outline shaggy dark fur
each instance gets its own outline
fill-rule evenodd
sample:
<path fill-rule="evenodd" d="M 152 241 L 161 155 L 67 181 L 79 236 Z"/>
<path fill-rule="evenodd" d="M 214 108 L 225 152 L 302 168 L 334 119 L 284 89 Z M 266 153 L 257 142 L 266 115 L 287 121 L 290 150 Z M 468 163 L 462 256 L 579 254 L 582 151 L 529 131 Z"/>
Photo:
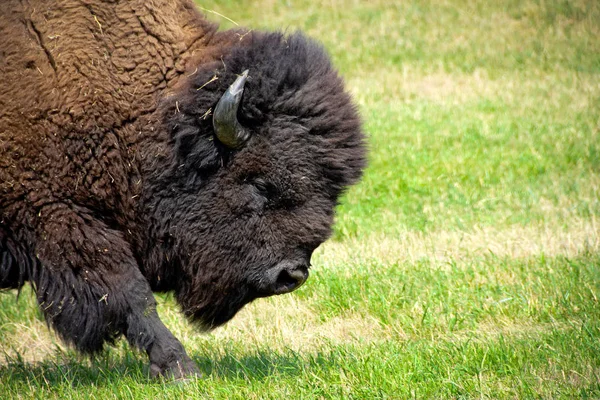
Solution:
<path fill-rule="evenodd" d="M 62 337 L 84 352 L 94 352 L 123 334 L 130 343 L 148 352 L 152 374 L 171 374 L 177 377 L 196 372 L 196 367 L 157 315 L 152 291 L 174 291 L 185 315 L 208 329 L 224 323 L 251 300 L 295 288 L 283 271 L 307 271 L 313 250 L 330 235 L 335 203 L 344 189 L 359 178 L 365 162 L 365 152 L 358 114 L 322 47 L 298 33 L 290 35 L 239 30 L 219 32 L 186 1 L 104 3 L 64 1 L 9 4 L 0 11 L 0 57 L 0 70 L 6 84 L 0 88 L 0 288 L 18 288 L 30 280 L 47 320 Z M 229 85 L 246 69 L 250 71 L 237 119 L 253 134 L 242 149 L 230 150 L 215 139 L 211 112 Z"/>

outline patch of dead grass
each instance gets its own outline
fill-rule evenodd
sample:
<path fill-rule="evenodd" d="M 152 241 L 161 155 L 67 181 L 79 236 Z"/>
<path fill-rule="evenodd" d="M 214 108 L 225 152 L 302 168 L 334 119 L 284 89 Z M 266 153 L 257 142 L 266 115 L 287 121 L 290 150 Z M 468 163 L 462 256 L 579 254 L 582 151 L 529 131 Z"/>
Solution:
<path fill-rule="evenodd" d="M 293 296 L 286 296 L 259 301 L 251 304 L 241 311 L 230 323 L 211 334 L 215 341 L 230 340 L 249 343 L 254 346 L 280 350 L 289 349 L 296 351 L 322 348 L 328 346 L 348 343 L 384 341 L 392 336 L 391 328 L 385 327 L 375 318 L 366 317 L 353 313 L 349 313 L 342 317 L 335 317 L 322 322 L 318 313 L 312 310 L 304 303 Z"/>
<path fill-rule="evenodd" d="M 404 107 L 414 101 L 421 101 L 440 106 L 457 106 L 472 102 L 480 102 L 484 100 L 500 101 L 526 111 L 539 108 L 540 102 L 553 109 L 567 109 L 572 112 L 583 112 L 593 107 L 600 93 L 600 79 L 594 75 L 577 74 L 571 71 L 559 71 L 555 73 L 533 70 L 525 74 L 510 73 L 498 78 L 491 78 L 486 70 L 478 69 L 470 73 L 447 72 L 442 70 L 426 73 L 417 67 L 405 64 L 400 71 L 380 68 L 368 72 L 368 75 L 376 75 L 378 84 L 374 85 L 372 80 L 364 79 L 363 73 L 347 77 L 348 88 L 358 103 L 365 108 L 371 107 L 374 102 L 382 102 L 395 107 Z"/>
<path fill-rule="evenodd" d="M 489 79 L 484 71 L 478 70 L 471 74 L 446 73 L 442 71 L 424 75 L 421 71 L 405 66 L 401 71 L 380 69 L 371 73 L 377 75 L 379 84 L 373 85 L 373 81 L 365 80 L 363 76 L 349 77 L 348 82 L 349 90 L 360 105 L 367 106 L 374 101 L 381 101 L 400 106 L 415 100 L 426 101 L 436 104 L 446 104 L 453 105 L 462 104 L 475 99 L 490 98 L 500 95 L 502 83 Z"/>
<path fill-rule="evenodd" d="M 57 351 L 62 352 L 66 351 L 66 347 L 46 325 L 40 321 L 26 324 L 16 322 L 4 324 L 3 330 L 8 330 L 5 325 L 14 325 L 10 328 L 16 333 L 8 334 L 0 340 L 0 355 L 5 356 L 0 358 L 0 366 L 11 359 L 18 358 L 26 362 L 33 363 L 40 362 L 54 355 Z"/>
<path fill-rule="evenodd" d="M 571 257 L 586 252 L 595 252 L 600 250 L 600 226 L 594 218 L 587 220 L 572 218 L 566 226 L 550 226 L 542 224 L 497 229 L 493 227 L 478 228 L 468 231 L 442 231 L 430 233 L 411 231 L 400 231 L 395 235 L 373 235 L 339 242 L 329 241 L 317 250 L 315 264 L 330 268 L 340 264 L 345 266 L 375 260 L 381 264 L 405 262 L 415 262 L 425 259 L 431 259 L 441 261 L 454 261 L 493 254 L 498 257 L 523 258 L 533 257 L 538 255 L 553 256 L 563 255 Z"/>
<path fill-rule="evenodd" d="M 492 321 L 479 323 L 476 330 L 469 330 L 459 331 L 451 334 L 451 338 L 460 341 L 469 338 L 486 342 L 492 337 L 496 338 L 500 336 L 523 338 L 528 337 L 535 337 L 548 334 L 554 331 L 564 331 L 572 327 L 566 322 L 538 323 L 517 321 L 507 318 Z M 574 324 L 579 322 L 573 321 Z"/>

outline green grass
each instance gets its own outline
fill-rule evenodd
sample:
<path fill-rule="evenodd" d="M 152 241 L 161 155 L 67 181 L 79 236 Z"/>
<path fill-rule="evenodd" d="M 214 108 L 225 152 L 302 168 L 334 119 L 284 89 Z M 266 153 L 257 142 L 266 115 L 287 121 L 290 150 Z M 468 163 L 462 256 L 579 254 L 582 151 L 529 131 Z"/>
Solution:
<path fill-rule="evenodd" d="M 334 238 L 317 251 L 311 280 L 294 294 L 257 301 L 243 310 L 231 323 L 209 334 L 201 334 L 182 319 L 170 295 L 158 296 L 162 319 L 182 341 L 205 375 L 186 384 L 149 380 L 145 357 L 121 342 L 92 361 L 73 353 L 49 333 L 39 316 L 29 288 L 24 290 L 18 303 L 12 294 L 0 294 L 0 353 L 0 398 L 220 398 L 224 399 L 303 398 L 566 398 L 600 398 L 600 29 L 600 4 L 596 1 L 538 0 L 397 2 L 338 0 L 326 2 L 259 0 L 242 5 L 233 0 L 201 5 L 225 28 L 235 26 L 218 14 L 255 29 L 302 29 L 325 44 L 360 107 L 369 139 L 370 161 L 363 181 L 348 192 L 339 210 Z"/>

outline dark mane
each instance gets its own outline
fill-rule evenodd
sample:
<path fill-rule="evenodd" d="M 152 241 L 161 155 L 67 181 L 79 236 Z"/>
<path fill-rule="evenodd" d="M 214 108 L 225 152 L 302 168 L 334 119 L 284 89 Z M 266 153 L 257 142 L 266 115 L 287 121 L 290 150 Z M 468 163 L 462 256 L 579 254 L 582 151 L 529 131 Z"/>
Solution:
<path fill-rule="evenodd" d="M 281 33 L 249 32 L 235 45 L 225 50 L 222 60 L 205 65 L 195 71 L 180 93 L 167 99 L 162 106 L 166 121 L 165 125 L 177 150 L 177 158 L 169 161 L 171 167 L 162 171 L 193 176 L 200 181 L 202 176 L 209 175 L 227 162 L 232 151 L 214 142 L 211 113 L 223 93 L 242 71 L 249 69 L 249 77 L 238 117 L 241 123 L 261 135 L 268 134 L 259 127 L 273 123 L 275 118 L 296 123 L 305 127 L 306 152 L 315 152 L 324 176 L 328 179 L 332 197 L 337 197 L 344 188 L 358 180 L 365 165 L 363 135 L 357 128 L 360 124 L 360 117 L 349 95 L 345 92 L 343 82 L 333 67 L 325 50 L 320 44 L 298 32 L 288 35 Z M 274 134 L 281 136 L 270 140 L 285 140 L 285 129 Z"/>

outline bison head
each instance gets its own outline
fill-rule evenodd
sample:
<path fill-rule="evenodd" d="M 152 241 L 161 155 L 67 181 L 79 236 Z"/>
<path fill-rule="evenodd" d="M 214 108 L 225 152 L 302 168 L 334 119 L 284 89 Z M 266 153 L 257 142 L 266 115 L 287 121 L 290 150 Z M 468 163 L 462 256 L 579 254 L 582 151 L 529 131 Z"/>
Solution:
<path fill-rule="evenodd" d="M 330 236 L 336 203 L 343 190 L 359 178 L 365 163 L 365 147 L 358 114 L 325 52 L 319 45 L 298 34 L 288 35 L 252 32 L 234 45 L 223 49 L 223 59 L 200 65 L 190 74 L 185 85 L 162 103 L 162 126 L 167 144 L 149 165 L 145 178 L 144 205 L 147 245 L 142 263 L 145 275 L 156 289 L 174 289 L 185 314 L 208 329 L 227 321 L 246 304 L 256 298 L 290 292 L 307 280 L 312 252 Z"/>

